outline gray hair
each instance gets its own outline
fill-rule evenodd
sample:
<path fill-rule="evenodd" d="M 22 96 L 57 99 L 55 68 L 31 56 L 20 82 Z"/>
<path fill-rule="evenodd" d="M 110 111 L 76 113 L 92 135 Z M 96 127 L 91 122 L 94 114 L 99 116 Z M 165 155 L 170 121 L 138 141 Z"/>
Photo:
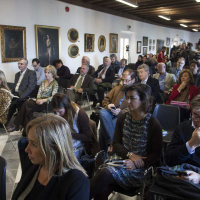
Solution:
<path fill-rule="evenodd" d="M 86 56 L 83 56 L 82 59 L 85 58 L 87 61 L 89 66 L 90 64 L 90 58 Z"/>
<path fill-rule="evenodd" d="M 181 57 L 177 60 L 181 60 L 185 62 L 185 58 Z"/>
<path fill-rule="evenodd" d="M 58 170 L 60 176 L 61 175 L 71 169 L 77 169 L 83 172 L 87 176 L 85 171 L 80 164 L 75 155 L 73 151 L 73 145 L 71 133 L 71 130 L 67 121 L 63 118 L 59 116 L 53 114 L 49 114 L 44 116 L 36 118 L 29 122 L 26 128 L 27 136 L 29 132 L 32 127 L 40 148 L 45 158 L 45 166 L 48 170 L 48 176 L 49 176 L 55 173 L 55 170 Z"/>
<path fill-rule="evenodd" d="M 89 64 L 85 63 L 82 63 L 81 67 L 83 65 L 87 67 L 89 70 Z"/>
<path fill-rule="evenodd" d="M 149 66 L 145 64 L 143 64 L 139 66 L 138 69 L 143 69 L 147 72 L 149 72 Z"/>
<path fill-rule="evenodd" d="M 25 58 L 20 58 L 19 61 L 25 60 L 24 61 L 26 62 L 24 63 L 28 65 L 28 60 Z"/>
<path fill-rule="evenodd" d="M 194 109 L 199 111 L 200 109 L 200 94 L 196 96 L 196 97 L 192 99 L 191 104 L 192 110 L 194 110 Z"/>

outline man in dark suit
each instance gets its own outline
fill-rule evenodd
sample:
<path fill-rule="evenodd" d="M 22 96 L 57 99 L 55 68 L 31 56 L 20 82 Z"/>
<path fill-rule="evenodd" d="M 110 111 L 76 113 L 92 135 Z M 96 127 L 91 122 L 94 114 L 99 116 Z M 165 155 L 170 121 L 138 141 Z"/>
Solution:
<path fill-rule="evenodd" d="M 36 74 L 34 71 L 27 69 L 28 63 L 27 59 L 23 58 L 18 61 L 18 67 L 20 70 L 20 72 L 16 73 L 15 77 L 14 86 L 11 93 L 20 98 L 16 98 L 14 97 L 10 106 L 8 115 L 7 120 L 7 125 L 15 112 L 16 110 L 16 109 L 21 107 L 23 103 L 33 91 L 35 88 L 37 84 L 37 81 Z"/>
<path fill-rule="evenodd" d="M 104 63 L 103 67 L 101 64 L 98 68 L 96 72 L 95 70 L 95 76 L 96 78 L 94 80 L 94 90 L 96 90 L 98 95 L 100 106 L 102 106 L 102 101 L 104 98 L 104 92 L 108 89 L 106 88 L 111 89 L 112 87 L 112 83 L 114 79 L 115 75 L 115 71 L 113 67 L 111 65 L 111 60 L 108 58 L 104 58 Z M 95 107 L 98 101 L 97 100 L 95 96 L 94 96 L 90 99 L 93 99 L 93 105 L 91 106 Z"/>
<path fill-rule="evenodd" d="M 192 72 L 194 80 L 194 85 L 198 86 L 200 89 L 200 73 L 198 72 L 199 70 L 199 68 L 197 64 L 198 64 L 197 61 L 191 61 L 190 66 L 190 71 Z"/>
<path fill-rule="evenodd" d="M 128 67 L 126 64 L 127 64 L 127 60 L 125 59 L 121 59 L 120 64 L 120 66 L 116 66 L 115 69 L 115 76 L 119 76 L 117 77 L 121 78 L 123 73 Z"/>
<path fill-rule="evenodd" d="M 66 94 L 69 98 L 70 100 L 75 102 L 81 99 L 81 96 L 83 92 L 87 92 L 89 95 L 92 91 L 93 87 L 93 78 L 88 74 L 89 66 L 86 64 L 82 64 L 80 71 L 80 75 L 78 74 L 74 75 L 70 81 L 70 89 L 68 89 Z"/>
<path fill-rule="evenodd" d="M 158 80 L 149 76 L 149 69 L 148 65 L 144 64 L 143 64 L 139 66 L 137 70 L 138 75 L 141 83 L 143 84 L 147 84 L 151 87 L 153 99 L 155 100 L 153 100 L 154 106 L 155 104 L 160 102 L 160 96 L 159 94 L 160 88 Z"/>

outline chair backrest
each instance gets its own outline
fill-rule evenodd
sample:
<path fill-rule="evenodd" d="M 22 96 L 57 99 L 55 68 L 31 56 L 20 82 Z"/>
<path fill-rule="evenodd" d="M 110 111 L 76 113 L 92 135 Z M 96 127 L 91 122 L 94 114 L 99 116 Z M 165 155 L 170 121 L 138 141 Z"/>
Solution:
<path fill-rule="evenodd" d="M 157 118 L 161 125 L 163 130 L 170 131 L 170 132 L 175 130 L 175 129 L 178 125 L 180 122 L 180 111 L 178 107 L 173 106 L 169 105 L 164 105 L 160 104 L 155 107 L 153 114 L 154 117 Z"/>
<path fill-rule="evenodd" d="M 0 200 L 6 200 L 6 160 L 2 157 L 0 155 Z"/>

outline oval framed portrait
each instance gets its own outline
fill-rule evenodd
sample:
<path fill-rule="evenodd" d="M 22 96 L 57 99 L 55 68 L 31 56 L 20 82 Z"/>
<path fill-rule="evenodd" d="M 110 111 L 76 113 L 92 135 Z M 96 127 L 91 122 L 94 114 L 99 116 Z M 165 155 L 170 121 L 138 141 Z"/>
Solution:
<path fill-rule="evenodd" d="M 79 55 L 79 47 L 77 45 L 73 44 L 71 45 L 70 45 L 68 49 L 68 53 L 70 57 L 75 58 Z"/>
<path fill-rule="evenodd" d="M 105 51 L 106 45 L 106 38 L 102 35 L 101 35 L 98 40 L 98 47 L 100 52 L 101 52 Z"/>
<path fill-rule="evenodd" d="M 77 30 L 73 28 L 69 30 L 68 33 L 68 37 L 69 41 L 74 43 L 78 41 L 79 37 L 79 34 Z"/>

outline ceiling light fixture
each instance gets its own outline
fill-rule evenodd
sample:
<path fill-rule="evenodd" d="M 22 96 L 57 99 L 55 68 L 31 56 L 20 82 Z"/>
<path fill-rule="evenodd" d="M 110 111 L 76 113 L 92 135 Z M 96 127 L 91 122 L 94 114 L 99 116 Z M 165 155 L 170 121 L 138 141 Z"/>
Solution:
<path fill-rule="evenodd" d="M 196 29 L 192 29 L 193 31 L 198 32 L 198 30 Z"/>
<path fill-rule="evenodd" d="M 188 26 L 184 24 L 179 24 L 184 27 L 188 27 Z"/>
<path fill-rule="evenodd" d="M 115 0 L 117 1 L 127 5 L 135 8 L 139 6 L 138 5 L 133 3 L 128 0 L 124 1 L 126 0 Z"/>
<path fill-rule="evenodd" d="M 157 16 L 166 20 L 172 20 L 170 19 L 172 18 L 161 15 L 159 15 Z"/>
<path fill-rule="evenodd" d="M 195 1 L 200 2 L 200 0 L 197 0 Z"/>

